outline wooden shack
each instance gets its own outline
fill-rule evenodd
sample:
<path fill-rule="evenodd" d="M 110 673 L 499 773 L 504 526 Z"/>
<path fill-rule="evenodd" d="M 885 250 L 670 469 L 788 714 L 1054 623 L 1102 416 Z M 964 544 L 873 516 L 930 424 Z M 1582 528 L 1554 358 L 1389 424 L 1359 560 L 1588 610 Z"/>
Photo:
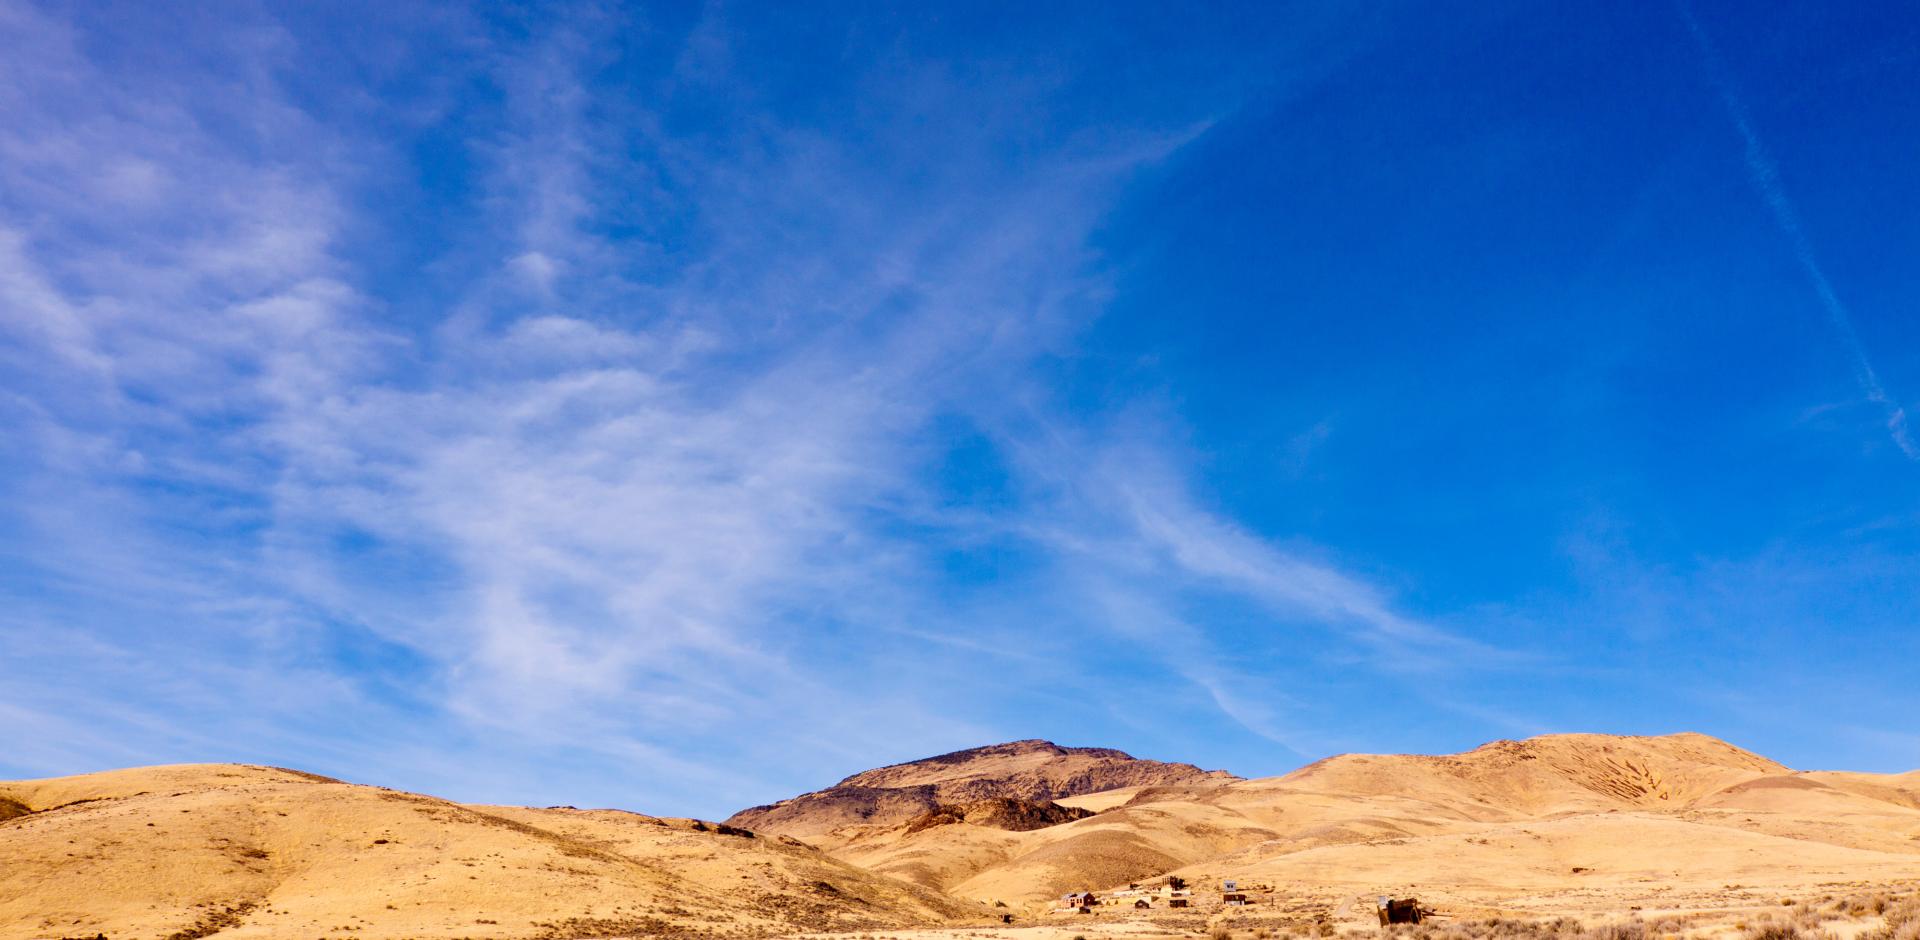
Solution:
<path fill-rule="evenodd" d="M 1417 898 L 1392 899 L 1382 896 L 1378 898 L 1378 908 L 1379 924 L 1383 927 L 1395 924 L 1420 924 L 1428 912 L 1422 909 Z"/>

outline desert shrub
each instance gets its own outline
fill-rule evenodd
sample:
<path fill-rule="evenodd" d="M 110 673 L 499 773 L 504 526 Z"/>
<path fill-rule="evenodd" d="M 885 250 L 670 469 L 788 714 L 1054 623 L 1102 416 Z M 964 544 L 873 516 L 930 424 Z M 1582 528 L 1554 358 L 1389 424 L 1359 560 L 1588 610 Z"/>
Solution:
<path fill-rule="evenodd" d="M 1771 922 L 1748 929 L 1743 935 L 1744 940 L 1832 940 L 1832 934 L 1821 930 L 1809 928 L 1793 922 Z"/>
<path fill-rule="evenodd" d="M 1638 921 L 1630 921 L 1623 923 L 1603 925 L 1590 931 L 1583 932 L 1582 936 L 1588 940 L 1647 940 L 1647 933 L 1645 925 Z"/>
<path fill-rule="evenodd" d="M 1881 895 L 1880 899 L 1884 922 L 1880 927 L 1859 934 L 1858 940 L 1920 940 L 1920 896 L 1911 896 L 1895 901 Z"/>
<path fill-rule="evenodd" d="M 1225 924 L 1216 924 L 1210 930 L 1208 936 L 1210 940 L 1232 940 L 1232 932 Z"/>
<path fill-rule="evenodd" d="M 1400 926 L 1390 929 L 1396 940 L 1658 940 L 1661 932 L 1676 933 L 1685 929 L 1685 923 L 1677 920 L 1663 920 L 1651 927 L 1637 920 L 1606 924 L 1589 928 L 1576 918 L 1562 917 L 1549 921 L 1526 920 L 1492 917 L 1485 919 L 1453 922 L 1443 926 L 1425 924 L 1415 927 Z"/>

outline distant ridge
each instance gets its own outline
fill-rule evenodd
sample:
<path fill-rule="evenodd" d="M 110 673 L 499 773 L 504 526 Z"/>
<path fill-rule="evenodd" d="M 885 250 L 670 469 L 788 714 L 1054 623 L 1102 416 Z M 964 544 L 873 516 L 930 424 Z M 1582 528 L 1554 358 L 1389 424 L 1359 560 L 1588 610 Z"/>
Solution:
<path fill-rule="evenodd" d="M 1460 914 L 1614 916 L 1631 909 L 1675 911 L 1783 910 L 1782 900 L 1920 881 L 1920 773 L 1803 772 L 1704 734 L 1648 737 L 1569 733 L 1495 742 L 1456 754 L 1342 754 L 1277 777 L 1248 780 L 1186 764 L 1141 760 L 1120 751 L 1027 740 L 967 749 L 853 774 L 830 788 L 740 813 L 724 824 L 608 810 L 472 806 L 266 766 L 181 764 L 0 784 L 0 937 L 334 936 L 344 928 L 361 940 L 539 940 L 639 936 L 700 940 L 971 925 L 1039 915 L 1064 891 L 1110 892 L 1172 874 L 1197 887 L 1225 882 L 1273 887 L 1260 901 L 1352 931 L 1375 929 L 1360 899 L 1411 893 Z M 1194 893 L 1194 931 L 1223 903 L 1218 891 Z"/>
<path fill-rule="evenodd" d="M 874 829 L 906 825 L 929 815 L 947 813 L 989 801 L 1009 801 L 1030 806 L 1024 811 L 1005 806 L 988 818 L 1058 818 L 1045 808 L 1060 799 L 1132 787 L 1168 785 L 1218 785 L 1241 779 L 1223 771 L 1207 771 L 1191 764 L 1143 760 L 1112 748 L 1064 746 L 1040 739 L 1028 739 L 961 750 L 855 773 L 826 789 L 738 812 L 727 820 L 730 825 L 793 836 L 823 846 L 839 845 Z"/>
<path fill-rule="evenodd" d="M 732 824 L 796 836 L 863 867 L 974 900 L 1035 901 L 1069 890 L 1106 888 L 1177 872 L 1191 879 L 1326 879 L 1330 872 L 1352 872 L 1364 882 L 1435 881 L 1509 870 L 1524 860 L 1522 882 L 1580 867 L 1584 884 L 1663 870 L 1690 862 L 1705 870 L 1738 862 L 1739 875 L 1723 882 L 1798 878 L 1801 872 L 1920 868 L 1920 776 L 1800 772 L 1709 735 L 1682 733 L 1659 736 L 1560 734 L 1493 742 L 1456 754 L 1341 754 L 1278 777 L 1248 780 L 1188 765 L 1136 760 L 1123 752 L 1026 740 L 963 750 L 856 773 L 830 788 L 735 814 Z M 1080 812 L 967 808 L 985 795 Z M 1467 867 L 1447 859 L 1478 857 Z"/>

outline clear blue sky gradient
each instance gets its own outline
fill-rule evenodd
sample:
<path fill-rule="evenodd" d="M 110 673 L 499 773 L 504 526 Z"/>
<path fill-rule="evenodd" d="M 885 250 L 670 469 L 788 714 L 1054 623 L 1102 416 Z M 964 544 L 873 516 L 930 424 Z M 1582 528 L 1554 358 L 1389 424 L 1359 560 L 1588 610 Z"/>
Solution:
<path fill-rule="evenodd" d="M 1554 731 L 1710 732 L 1799 767 L 1898 771 L 1920 766 L 1920 456 L 1906 412 L 1920 408 L 1919 22 L 1903 4 L 1055 4 L 772 5 L 54 4 L 0 0 L 0 778 L 180 761 L 264 761 L 468 800 L 593 805 L 715 817 L 885 763 L 998 740 L 1038 736 L 1264 776 L 1340 750 L 1439 751 Z"/>

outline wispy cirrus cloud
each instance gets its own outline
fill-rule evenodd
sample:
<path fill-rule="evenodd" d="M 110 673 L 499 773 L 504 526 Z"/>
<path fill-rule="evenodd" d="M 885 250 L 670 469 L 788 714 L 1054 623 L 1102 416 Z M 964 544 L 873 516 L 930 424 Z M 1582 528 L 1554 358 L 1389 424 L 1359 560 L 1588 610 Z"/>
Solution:
<path fill-rule="evenodd" d="M 382 176 L 417 171 L 375 128 L 303 110 L 280 70 L 308 60 L 297 38 L 264 23 L 199 40 L 239 54 L 231 73 L 140 75 L 90 54 L 77 28 L 29 7 L 11 7 L 7 98 L 0 287 L 6 291 L 6 423 L 33 446 L 4 464 L 13 500 L 10 638 L 56 638 L 56 648 L 9 675 L 3 706 L 107 730 L 23 750 L 23 772 L 97 761 L 236 757 L 398 768 L 399 783 L 492 798 L 560 798 L 542 787 L 709 812 L 770 792 L 763 766 L 782 758 L 793 775 L 1017 731 L 932 691 L 971 682 L 977 699 L 1019 699 L 1076 639 L 1175 636 L 1202 653 L 1216 641 L 1183 610 L 1221 595 L 1266 611 L 1307 650 L 1404 647 L 1496 656 L 1398 609 L 1389 593 L 1322 557 L 1280 547 L 1201 503 L 1179 452 L 1150 443 L 1151 427 L 1078 425 L 1055 400 L 1038 366 L 1070 351 L 1110 288 L 1088 239 L 1124 189 L 1203 132 L 1214 115 L 1197 109 L 1077 134 L 1041 152 L 1006 152 L 1046 108 L 1046 77 L 967 77 L 899 55 L 852 79 L 860 111 L 833 135 L 762 105 L 779 79 L 742 73 L 711 20 L 659 49 L 670 64 L 614 96 L 587 84 L 634 24 L 601 14 L 456 36 L 458 78 L 498 90 L 497 105 L 461 144 L 469 183 L 420 270 L 383 274 L 357 241 L 398 222 L 366 200 Z M 1295 742 L 1284 694 L 1202 657 L 1165 666 L 1256 735 Z M 942 419 L 964 420 L 1009 469 L 988 507 L 934 497 Z M 1026 597 L 957 582 L 947 557 L 986 539 L 1004 540 L 1043 584 Z M 983 636 L 1037 652 L 990 676 L 950 655 Z M 537 761 L 566 776 L 564 785 L 509 768 Z M 693 121 L 687 88 L 724 113 Z M 92 692 L 58 691 L 57 674 L 86 676 Z"/>
<path fill-rule="evenodd" d="M 1920 461 L 1920 444 L 1914 440 L 1904 406 L 1888 393 L 1871 361 L 1846 303 L 1841 299 L 1806 232 L 1799 212 L 1782 183 L 1778 165 L 1756 129 L 1744 95 L 1717 49 L 1689 5 L 1682 0 L 1676 6 L 1704 61 L 1709 77 L 1743 143 L 1743 154 L 1751 184 L 1764 202 L 1813 289 L 1820 304 L 1848 356 L 1855 383 L 1866 400 L 1882 411 L 1887 432 L 1898 449 L 1910 460 Z"/>

